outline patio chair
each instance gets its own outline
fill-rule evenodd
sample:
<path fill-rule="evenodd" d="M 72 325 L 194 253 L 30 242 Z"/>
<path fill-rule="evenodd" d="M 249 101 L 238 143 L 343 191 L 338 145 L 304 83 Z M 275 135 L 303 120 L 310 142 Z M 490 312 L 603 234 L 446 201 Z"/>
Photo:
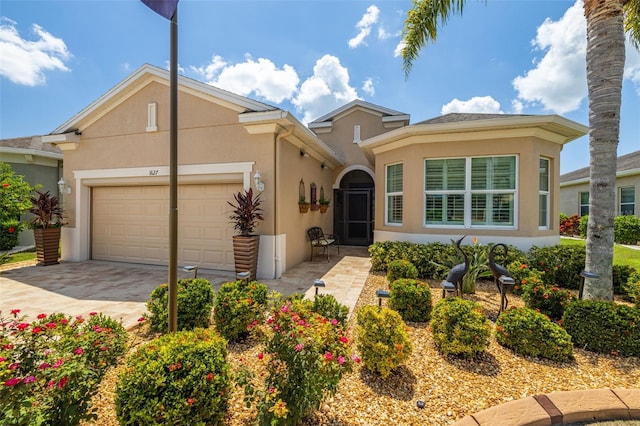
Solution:
<path fill-rule="evenodd" d="M 313 259 L 314 249 L 321 248 L 323 249 L 323 254 L 327 253 L 326 254 L 328 263 L 330 261 L 329 254 L 329 247 L 335 244 L 339 255 L 339 239 L 337 235 L 331 234 L 325 234 L 321 227 L 312 227 L 306 230 L 310 243 L 311 253 L 310 261 L 314 260 Z"/>

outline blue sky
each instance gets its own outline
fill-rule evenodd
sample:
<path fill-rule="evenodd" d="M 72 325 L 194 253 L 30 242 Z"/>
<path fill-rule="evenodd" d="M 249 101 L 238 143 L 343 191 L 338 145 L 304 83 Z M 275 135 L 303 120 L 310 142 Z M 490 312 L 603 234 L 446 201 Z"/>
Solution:
<path fill-rule="evenodd" d="M 179 4 L 179 73 L 289 111 L 306 123 L 356 98 L 412 115 L 412 123 L 450 112 L 474 112 L 540 114 L 558 114 L 588 126 L 588 112 L 585 61 L 586 34 L 581 1 L 535 1 L 531 0 L 467 1 L 463 17 L 453 17 L 439 32 L 437 43 L 425 47 L 407 79 L 398 53 L 402 28 L 411 0 L 394 1 L 326 0 L 253 1 L 181 0 Z M 98 98 L 144 63 L 167 67 L 169 56 L 169 23 L 138 0 L 88 0 L 66 1 L 0 0 L 0 139 L 49 133 Z M 623 93 L 619 156 L 640 149 L 640 54 L 628 44 Z M 587 136 L 566 145 L 562 153 L 561 174 L 589 165 Z"/>

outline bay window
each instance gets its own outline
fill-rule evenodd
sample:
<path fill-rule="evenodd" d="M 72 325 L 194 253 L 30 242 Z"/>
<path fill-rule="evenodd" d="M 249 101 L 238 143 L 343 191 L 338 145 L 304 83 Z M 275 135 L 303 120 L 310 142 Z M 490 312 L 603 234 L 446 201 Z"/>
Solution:
<path fill-rule="evenodd" d="M 386 174 L 385 193 L 386 207 L 385 224 L 399 225 L 402 224 L 403 208 L 403 163 L 397 163 L 395 164 L 386 165 Z"/>

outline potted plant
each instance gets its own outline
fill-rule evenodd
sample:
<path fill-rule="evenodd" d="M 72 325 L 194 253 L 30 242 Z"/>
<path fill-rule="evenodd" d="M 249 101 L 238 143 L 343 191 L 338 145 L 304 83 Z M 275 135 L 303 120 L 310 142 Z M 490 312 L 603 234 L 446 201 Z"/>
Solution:
<path fill-rule="evenodd" d="M 234 209 L 229 217 L 233 224 L 238 234 L 233 236 L 233 243 L 235 267 L 236 273 L 246 271 L 250 272 L 250 279 L 255 281 L 256 277 L 259 243 L 260 236 L 253 233 L 260 220 L 264 219 L 262 212 L 260 194 L 254 197 L 252 188 L 243 192 L 239 192 L 234 195 L 235 203 L 227 202 Z"/>
<path fill-rule="evenodd" d="M 300 213 L 306 213 L 308 212 L 310 207 L 310 203 L 305 200 L 307 199 L 303 196 L 302 196 L 300 197 L 299 198 L 299 203 L 298 201 L 299 209 Z"/>
<path fill-rule="evenodd" d="M 30 227 L 34 230 L 34 235 L 38 264 L 44 266 L 58 263 L 58 257 L 60 240 L 61 228 L 64 224 L 63 219 L 63 211 L 58 197 L 51 195 L 49 191 L 44 192 L 36 191 L 36 195 L 31 197 L 32 206 L 28 211 L 34 215 L 30 221 Z"/>
<path fill-rule="evenodd" d="M 319 201 L 320 207 L 320 211 L 321 213 L 325 213 L 327 211 L 330 204 L 330 199 L 325 198 L 324 191 L 323 187 L 321 185 L 320 193 L 320 197 Z"/>

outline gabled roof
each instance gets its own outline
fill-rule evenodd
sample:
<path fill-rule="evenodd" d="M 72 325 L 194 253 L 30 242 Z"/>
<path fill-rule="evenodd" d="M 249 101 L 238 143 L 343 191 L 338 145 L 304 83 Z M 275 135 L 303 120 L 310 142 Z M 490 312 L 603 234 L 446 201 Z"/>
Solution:
<path fill-rule="evenodd" d="M 617 157 L 616 166 L 616 176 L 622 176 L 632 174 L 640 174 L 640 150 L 628 154 Z M 573 183 L 575 184 L 589 181 L 590 175 L 590 167 L 585 167 L 564 174 L 560 176 L 560 182 L 561 186 Z"/>
<path fill-rule="evenodd" d="M 28 137 L 24 137 L 7 139 L 0 139 L 0 152 L 18 154 L 32 155 L 49 158 L 62 159 L 62 151 L 58 148 L 50 144 L 43 143 L 40 136 L 32 136 Z"/>
<path fill-rule="evenodd" d="M 410 117 L 409 115 L 401 112 L 377 105 L 364 101 L 356 99 L 331 112 L 308 123 L 310 129 L 327 127 L 331 127 L 333 121 L 339 118 L 352 110 L 359 109 L 382 116 L 382 121 L 386 123 L 391 122 L 404 121 L 408 124 Z"/>
<path fill-rule="evenodd" d="M 77 130 L 81 131 L 89 125 L 144 87 L 152 82 L 158 82 L 168 86 L 170 79 L 170 71 L 148 64 L 144 64 L 134 72 L 77 114 L 54 130 L 51 134 L 59 134 L 72 132 Z M 229 92 L 184 76 L 178 76 L 178 90 L 190 93 L 196 96 L 206 98 L 213 102 L 223 105 L 240 113 L 252 111 L 271 111 L 279 108 Z"/>

